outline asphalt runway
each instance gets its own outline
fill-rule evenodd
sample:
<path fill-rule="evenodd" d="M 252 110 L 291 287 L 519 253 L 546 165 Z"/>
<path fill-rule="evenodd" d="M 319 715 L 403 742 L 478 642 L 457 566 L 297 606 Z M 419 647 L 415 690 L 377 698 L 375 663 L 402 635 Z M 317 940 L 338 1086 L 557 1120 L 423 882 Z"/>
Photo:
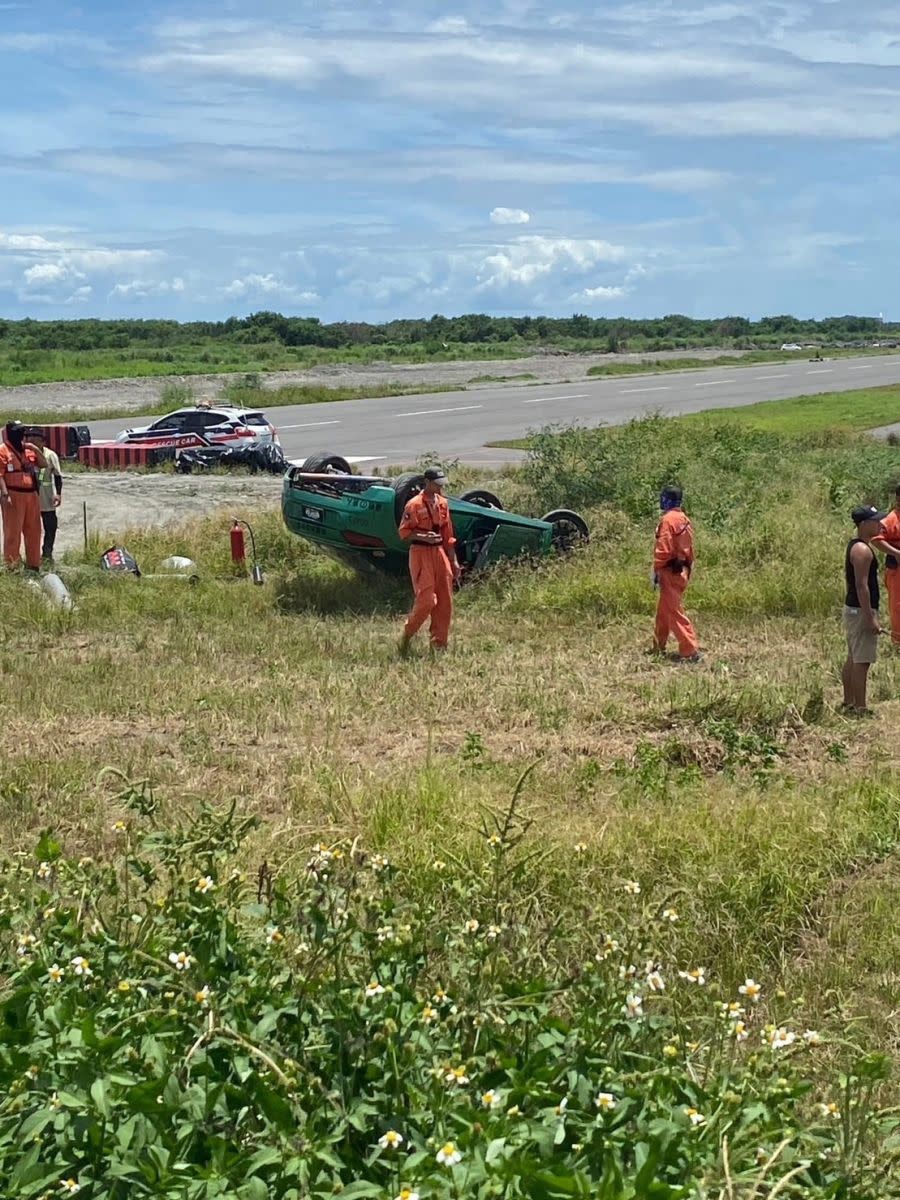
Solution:
<path fill-rule="evenodd" d="M 278 429 L 286 456 L 297 461 L 318 450 L 330 450 L 360 463 L 399 465 L 433 452 L 442 458 L 489 465 L 516 457 L 487 447 L 488 442 L 518 438 L 537 428 L 555 423 L 616 424 L 652 411 L 675 415 L 722 407 L 735 407 L 768 400 L 900 383 L 900 355 L 819 361 L 802 361 L 746 367 L 736 366 L 677 373 L 590 379 L 562 385 L 484 387 L 467 390 L 274 408 L 267 413 Z M 113 438 L 124 428 L 149 424 L 154 418 L 90 422 L 93 439 Z"/>

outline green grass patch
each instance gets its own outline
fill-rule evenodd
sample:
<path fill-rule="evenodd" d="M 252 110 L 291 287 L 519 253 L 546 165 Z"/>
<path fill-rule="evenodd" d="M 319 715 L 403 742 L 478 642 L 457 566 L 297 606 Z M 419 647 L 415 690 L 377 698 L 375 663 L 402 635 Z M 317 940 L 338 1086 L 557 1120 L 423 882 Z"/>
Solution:
<path fill-rule="evenodd" d="M 882 387 L 766 401 L 743 406 L 705 410 L 701 413 L 684 415 L 673 420 L 688 426 L 703 427 L 711 423 L 721 428 L 745 428 L 791 436 L 861 432 L 900 420 L 900 385 L 888 385 Z M 494 441 L 489 445 L 498 448 L 529 450 L 537 444 L 534 437 Z"/>
<path fill-rule="evenodd" d="M 735 424 L 788 435 L 814 434 L 830 430 L 851 431 L 864 431 L 900 420 L 900 386 L 889 385 L 883 387 L 807 396 L 759 403 L 738 408 L 708 410 L 702 416 L 722 425 Z M 687 421 L 699 419 L 687 416 Z"/>
<path fill-rule="evenodd" d="M 469 384 L 498 383 L 518 382 L 527 381 L 537 381 L 538 377 L 532 373 L 525 372 L 508 375 L 485 374 L 473 377 L 469 380 Z"/>

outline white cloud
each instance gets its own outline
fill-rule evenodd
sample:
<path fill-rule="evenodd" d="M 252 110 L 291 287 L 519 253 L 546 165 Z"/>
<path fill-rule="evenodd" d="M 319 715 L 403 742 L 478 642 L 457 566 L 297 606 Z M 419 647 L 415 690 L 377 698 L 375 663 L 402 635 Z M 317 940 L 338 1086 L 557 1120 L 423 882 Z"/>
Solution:
<path fill-rule="evenodd" d="M 416 106 L 447 119 L 480 113 L 489 124 L 512 120 L 570 132 L 603 122 L 605 126 L 633 126 L 690 137 L 743 136 L 884 139 L 900 134 L 898 86 L 883 71 L 900 64 L 896 25 L 885 19 L 884 3 L 849 20 L 844 5 L 832 4 L 822 20 L 810 21 L 808 6 L 780 0 L 768 4 L 658 2 L 610 5 L 557 16 L 548 29 L 547 6 L 518 7 L 516 20 L 505 11 L 488 16 L 473 5 L 471 15 L 449 14 L 422 25 L 400 6 L 380 5 L 377 22 L 343 8 L 335 23 L 322 17 L 316 30 L 285 21 L 279 28 L 257 22 L 172 24 L 158 28 L 150 52 L 137 61 L 137 68 L 175 81 L 203 77 L 221 85 L 223 98 L 234 81 L 273 82 L 304 91 L 337 88 L 367 97 L 371 106 L 386 102 Z"/>
<path fill-rule="evenodd" d="M 483 291 L 517 285 L 530 285 L 550 274 L 582 274 L 604 262 L 620 262 L 625 256 L 624 247 L 595 239 L 559 238 L 540 236 L 528 236 L 519 238 L 484 259 L 479 270 L 479 290 Z"/>
<path fill-rule="evenodd" d="M 531 217 L 527 211 L 515 208 L 499 207 L 495 207 L 490 214 L 490 219 L 492 223 L 499 225 L 512 225 L 529 224 Z"/>
<path fill-rule="evenodd" d="M 60 263 L 40 263 L 26 269 L 24 275 L 26 283 L 29 287 L 57 283 L 69 278 L 71 272 L 68 267 Z"/>
<path fill-rule="evenodd" d="M 58 250 L 62 248 L 61 244 L 51 242 L 40 235 L 28 235 L 6 234 L 0 231 L 0 250 L 47 251 Z"/>
<path fill-rule="evenodd" d="M 319 303 L 321 299 L 315 290 L 301 290 L 272 273 L 267 274 L 250 274 L 241 278 L 236 278 L 229 284 L 219 289 L 221 294 L 230 299 L 244 299 L 251 296 L 281 296 L 302 305 L 309 305 Z"/>
<path fill-rule="evenodd" d="M 86 285 L 78 288 L 66 299 L 65 304 L 70 305 L 84 303 L 90 299 L 93 293 L 93 287 Z"/>
<path fill-rule="evenodd" d="M 125 283 L 117 283 L 110 292 L 108 296 L 130 299 L 141 299 L 151 296 L 158 296 L 170 294 L 179 294 L 185 292 L 185 283 L 182 278 L 177 277 L 170 281 L 166 280 L 151 281 L 147 280 L 135 280 Z"/>
<path fill-rule="evenodd" d="M 587 288 L 576 294 L 573 298 L 577 300 L 582 300 L 590 302 L 601 301 L 606 301 L 623 297 L 626 293 L 626 289 L 621 286 L 601 286 L 603 285 L 592 288 Z"/>
<path fill-rule="evenodd" d="M 430 33 L 450 35 L 466 35 L 475 32 L 465 17 L 461 16 L 446 16 L 430 23 L 427 28 Z"/>
<path fill-rule="evenodd" d="M 77 267 L 88 271 L 107 273 L 160 260 L 164 256 L 161 251 L 128 249 L 113 250 L 102 248 L 73 248 L 65 250 L 65 260 Z"/>
<path fill-rule="evenodd" d="M 46 154 L 38 161 L 49 170 L 141 181 L 172 181 L 185 178 L 206 180 L 246 173 L 276 178 L 356 183 L 363 173 L 367 180 L 391 184 L 401 183 L 426 184 L 436 179 L 516 185 L 535 184 L 547 186 L 574 184 L 640 185 L 658 191 L 688 192 L 703 191 L 726 184 L 734 177 L 719 169 L 686 165 L 648 170 L 637 159 L 605 161 L 572 153 L 554 154 L 533 150 L 488 149 L 475 146 L 382 149 L 376 155 L 364 150 L 349 152 L 333 149 L 315 152 L 268 145 L 189 144 L 174 143 L 161 147 L 111 153 L 88 150 Z"/>

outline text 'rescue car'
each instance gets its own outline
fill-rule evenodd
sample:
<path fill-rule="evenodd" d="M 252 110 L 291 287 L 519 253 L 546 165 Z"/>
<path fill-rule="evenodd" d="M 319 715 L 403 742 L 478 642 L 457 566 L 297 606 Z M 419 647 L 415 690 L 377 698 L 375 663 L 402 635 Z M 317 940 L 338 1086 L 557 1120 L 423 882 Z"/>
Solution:
<path fill-rule="evenodd" d="M 242 409 L 228 405 L 216 406 L 199 405 L 180 409 L 166 415 L 147 427 L 126 430 L 118 435 L 115 442 L 162 448 L 170 447 L 183 448 L 218 445 L 241 449 L 249 449 L 280 444 L 276 429 L 261 412 Z"/>
<path fill-rule="evenodd" d="M 283 480 L 282 515 L 288 530 L 314 543 L 359 571 L 400 575 L 407 574 L 409 545 L 399 538 L 398 526 L 406 505 L 423 488 L 423 476 L 412 472 L 393 479 L 353 475 L 345 458 L 324 452 L 288 469 Z M 588 540 L 588 527 L 580 516 L 567 510 L 555 510 L 539 520 L 505 512 L 499 499 L 485 490 L 474 490 L 448 500 L 457 540 L 457 555 L 464 577 L 500 560 L 525 554 L 542 555 L 554 550 L 565 552 Z"/>

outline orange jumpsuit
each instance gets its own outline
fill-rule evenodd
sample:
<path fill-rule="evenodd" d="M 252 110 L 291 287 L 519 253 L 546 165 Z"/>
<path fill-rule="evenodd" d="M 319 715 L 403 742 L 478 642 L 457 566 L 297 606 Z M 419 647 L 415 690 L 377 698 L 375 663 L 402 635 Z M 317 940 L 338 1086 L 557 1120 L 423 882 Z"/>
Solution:
<path fill-rule="evenodd" d="M 683 597 L 690 578 L 690 569 L 694 561 L 693 534 L 689 519 L 681 509 L 672 509 L 664 514 L 657 528 L 654 556 L 654 567 L 659 583 L 659 597 L 655 628 L 655 642 L 657 650 L 664 651 L 670 635 L 675 634 L 681 656 L 687 658 L 698 652 L 698 643 L 695 631 L 684 610 Z"/>
<path fill-rule="evenodd" d="M 897 556 L 888 554 L 885 571 L 885 581 L 891 625 L 891 639 L 894 646 L 900 647 L 900 560 Z M 890 512 L 882 523 L 882 536 L 872 539 L 872 544 L 877 547 L 884 542 L 900 548 L 900 513 L 895 509 Z"/>
<path fill-rule="evenodd" d="M 10 501 L 2 506 L 3 530 L 3 556 L 7 565 L 14 568 L 20 561 L 21 544 L 24 535 L 26 566 L 36 571 L 40 569 L 42 533 L 36 456 L 28 448 L 18 452 L 4 440 L 0 445 L 0 469 Z"/>
<path fill-rule="evenodd" d="M 406 507 L 399 528 L 400 538 L 409 542 L 417 533 L 433 531 L 441 533 L 441 544 L 429 545 L 415 543 L 410 547 L 409 566 L 415 594 L 414 606 L 405 625 L 405 636 L 410 639 L 431 617 L 430 632 L 432 645 L 441 649 L 447 646 L 452 615 L 454 570 L 451 564 L 451 554 L 456 543 L 447 500 L 441 495 L 428 496 L 423 492 L 411 500 Z"/>

